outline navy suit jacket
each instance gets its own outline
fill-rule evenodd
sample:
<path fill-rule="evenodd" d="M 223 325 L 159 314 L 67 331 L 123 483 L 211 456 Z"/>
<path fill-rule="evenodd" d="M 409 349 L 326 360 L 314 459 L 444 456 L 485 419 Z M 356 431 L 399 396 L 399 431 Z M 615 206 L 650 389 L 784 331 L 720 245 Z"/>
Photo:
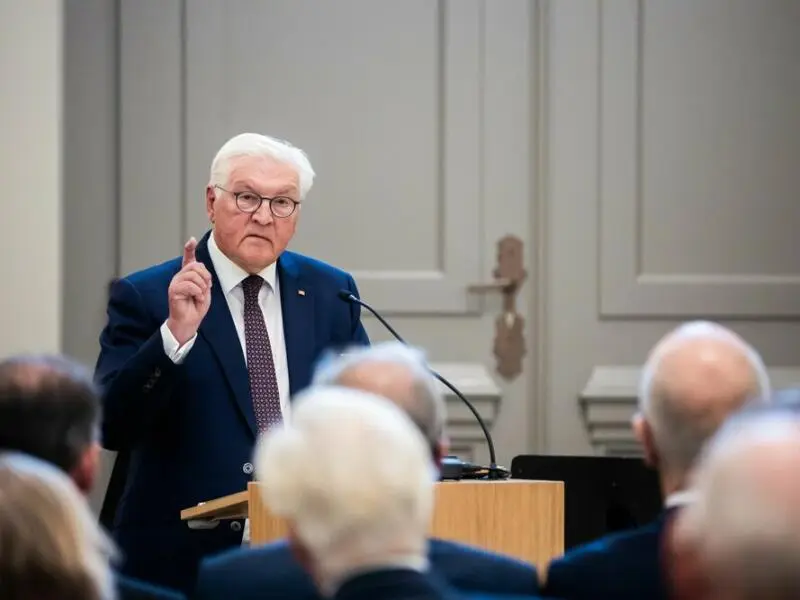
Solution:
<path fill-rule="evenodd" d="M 359 575 L 345 581 L 333 596 L 333 600 L 459 600 L 459 596 L 435 575 L 428 573 L 421 573 L 413 570 L 399 569 L 377 570 Z"/>
<path fill-rule="evenodd" d="M 602 600 L 606 598 L 616 600 L 668 600 L 669 592 L 662 561 L 663 532 L 674 511 L 663 511 L 656 520 L 642 527 L 610 535 L 574 549 L 550 564 L 543 590 L 544 595 L 570 600 Z"/>
<path fill-rule="evenodd" d="M 115 579 L 118 596 L 118 600 L 185 600 L 186 596 L 178 592 L 119 575 L 116 575 Z"/>
<path fill-rule="evenodd" d="M 195 344 L 181 365 L 175 365 L 165 353 L 159 329 L 168 316 L 167 287 L 182 265 L 180 257 L 122 278 L 112 286 L 108 307 L 108 322 L 100 337 L 101 350 L 96 367 L 96 378 L 102 389 L 103 411 L 102 436 L 104 447 L 124 453 L 129 463 L 125 486 L 116 511 L 112 532 L 125 557 L 120 571 L 133 577 L 180 590 L 188 590 L 195 580 L 197 566 L 202 557 L 242 543 L 242 521 L 224 522 L 211 529 L 193 530 L 180 520 L 180 511 L 204 501 L 244 490 L 252 475 L 252 456 L 257 432 L 245 359 L 227 303 L 213 267 L 207 247 L 208 232 L 197 246 L 196 256 L 209 270 L 214 281 L 210 308 L 199 329 Z M 291 395 L 309 385 L 315 363 L 325 350 L 370 343 L 360 320 L 359 306 L 343 302 L 336 294 L 343 288 L 358 293 L 352 276 L 320 261 L 287 251 L 277 261 Z"/>
<path fill-rule="evenodd" d="M 294 558 L 286 541 L 279 541 L 262 546 L 233 550 L 204 560 L 199 572 L 195 598 L 199 600 L 212 600 L 234 598 L 238 600 L 255 600 L 263 598 L 268 592 L 270 598 L 283 598 L 297 600 L 321 600 L 310 578 Z M 432 572 L 460 592 L 500 594 L 534 595 L 538 590 L 538 579 L 535 567 L 519 560 L 450 541 L 432 538 L 429 542 L 429 559 Z"/>

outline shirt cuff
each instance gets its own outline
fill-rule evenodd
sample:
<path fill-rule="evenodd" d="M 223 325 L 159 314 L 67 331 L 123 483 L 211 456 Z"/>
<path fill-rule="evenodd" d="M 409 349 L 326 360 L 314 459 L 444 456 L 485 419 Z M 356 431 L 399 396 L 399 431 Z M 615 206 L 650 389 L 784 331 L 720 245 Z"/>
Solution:
<path fill-rule="evenodd" d="M 172 362 L 176 364 L 181 364 L 184 360 L 186 356 L 193 346 L 197 337 L 197 333 L 181 347 L 179 343 L 167 326 L 166 320 L 162 325 L 160 329 L 164 350 L 165 354 L 169 357 Z"/>

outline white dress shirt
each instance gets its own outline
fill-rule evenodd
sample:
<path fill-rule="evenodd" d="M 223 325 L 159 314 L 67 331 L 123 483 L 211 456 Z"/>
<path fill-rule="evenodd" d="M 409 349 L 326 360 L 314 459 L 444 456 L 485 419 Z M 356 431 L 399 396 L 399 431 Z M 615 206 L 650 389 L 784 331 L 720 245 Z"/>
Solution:
<path fill-rule="evenodd" d="M 672 508 L 681 507 L 693 503 L 696 498 L 696 492 L 692 490 L 681 490 L 668 495 L 664 503 L 665 508 Z"/>
<path fill-rule="evenodd" d="M 287 423 L 289 414 L 289 378 L 279 285 L 275 262 L 257 274 L 264 279 L 265 283 L 259 292 L 258 301 L 264 317 L 270 341 L 278 386 L 283 421 Z M 208 238 L 208 248 L 211 260 L 234 323 L 244 356 L 246 357 L 246 347 L 244 327 L 244 295 L 241 283 L 249 274 L 224 255 L 217 245 L 213 233 Z M 197 333 L 181 347 L 165 322 L 160 329 L 165 353 L 177 364 L 181 364 L 195 343 Z"/>

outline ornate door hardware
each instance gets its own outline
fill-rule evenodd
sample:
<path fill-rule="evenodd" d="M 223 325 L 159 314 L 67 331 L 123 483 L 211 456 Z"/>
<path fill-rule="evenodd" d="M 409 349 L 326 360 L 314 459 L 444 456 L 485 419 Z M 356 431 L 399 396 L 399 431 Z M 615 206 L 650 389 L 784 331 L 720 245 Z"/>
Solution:
<path fill-rule="evenodd" d="M 503 299 L 503 311 L 497 318 L 495 324 L 495 337 L 493 349 L 497 362 L 496 371 L 505 379 L 512 380 L 522 372 L 522 360 L 526 353 L 524 334 L 525 319 L 517 311 L 516 303 L 517 293 L 528 274 L 523 266 L 523 241 L 516 237 L 509 235 L 499 239 L 497 249 L 497 267 L 493 270 L 494 281 L 471 285 L 467 289 L 472 293 L 484 293 L 496 291 L 501 292 Z"/>

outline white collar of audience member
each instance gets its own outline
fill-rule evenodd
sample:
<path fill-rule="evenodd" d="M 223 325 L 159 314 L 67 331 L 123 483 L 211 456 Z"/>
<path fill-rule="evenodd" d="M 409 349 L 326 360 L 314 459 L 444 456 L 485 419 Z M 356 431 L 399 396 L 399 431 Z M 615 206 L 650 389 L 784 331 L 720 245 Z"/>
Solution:
<path fill-rule="evenodd" d="M 696 492 L 692 490 L 681 490 L 668 495 L 665 501 L 665 509 L 674 508 L 684 506 L 693 502 L 696 497 Z"/>
<path fill-rule="evenodd" d="M 223 292 L 226 296 L 249 275 L 246 271 L 231 260 L 221 251 L 217 245 L 212 232 L 208 240 L 208 245 L 209 253 Z M 276 290 L 276 261 L 258 273 L 270 287 L 273 291 Z"/>

